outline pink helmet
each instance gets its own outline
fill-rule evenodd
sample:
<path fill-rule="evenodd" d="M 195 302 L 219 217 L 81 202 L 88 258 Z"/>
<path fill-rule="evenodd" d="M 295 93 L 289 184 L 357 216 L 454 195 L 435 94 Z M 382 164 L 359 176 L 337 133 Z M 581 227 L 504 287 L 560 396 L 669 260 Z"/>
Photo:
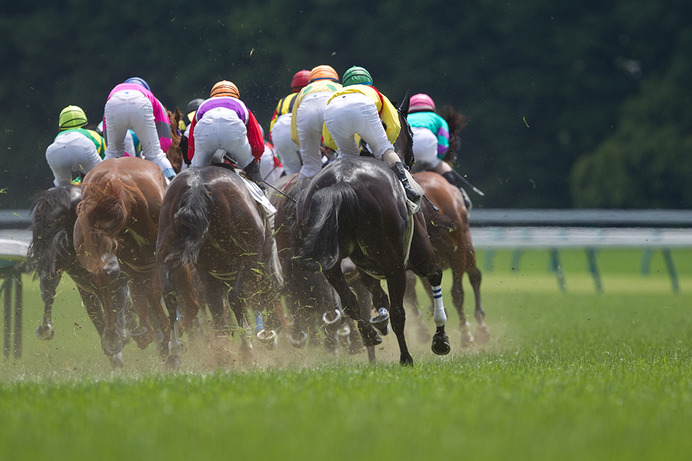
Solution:
<path fill-rule="evenodd" d="M 431 97 L 426 94 L 420 93 L 411 96 L 410 101 L 409 112 L 432 111 L 436 110 L 435 104 Z"/>

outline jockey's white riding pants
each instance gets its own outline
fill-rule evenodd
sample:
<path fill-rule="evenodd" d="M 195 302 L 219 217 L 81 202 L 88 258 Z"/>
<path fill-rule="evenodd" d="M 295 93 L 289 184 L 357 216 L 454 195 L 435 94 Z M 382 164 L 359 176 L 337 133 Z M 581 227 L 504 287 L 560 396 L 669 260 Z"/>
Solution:
<path fill-rule="evenodd" d="M 413 135 L 413 151 L 416 161 L 416 166 L 421 165 L 423 169 L 430 170 L 438 166 L 441 161 L 437 155 L 438 142 L 437 138 L 433 132 L 426 128 L 420 127 L 411 127 Z"/>
<path fill-rule="evenodd" d="M 324 92 L 318 92 L 309 94 L 304 97 L 296 111 L 296 125 L 299 137 L 300 153 L 303 164 L 300 170 L 302 177 L 311 177 L 317 174 L 322 168 L 322 156 L 320 148 L 322 137 L 322 129 L 324 122 L 324 113 L 327 102 L 333 93 L 329 91 Z"/>
<path fill-rule="evenodd" d="M 139 91 L 131 90 L 124 90 L 114 93 L 106 103 L 104 111 L 106 126 L 106 135 L 107 147 L 104 159 L 123 157 L 125 150 L 125 140 L 128 130 L 132 129 L 140 141 L 142 148 L 142 156 L 146 159 L 152 161 L 168 176 L 174 175 L 170 162 L 161 147 L 156 127 L 152 105 L 148 98 Z"/>
<path fill-rule="evenodd" d="M 272 185 L 276 183 L 284 171 L 284 167 L 282 165 L 275 162 L 275 151 L 269 145 L 265 144 L 265 149 L 260 159 L 259 167 L 260 175 L 264 181 Z"/>
<path fill-rule="evenodd" d="M 95 166 L 102 161 L 98 153 L 93 141 L 77 131 L 73 131 L 59 135 L 52 144 L 47 147 L 46 154 L 46 159 L 55 177 L 54 182 L 54 186 L 68 186 L 71 182 L 73 172 L 80 172 L 86 174 Z"/>
<path fill-rule="evenodd" d="M 381 159 L 385 152 L 394 149 L 392 144 L 388 139 L 375 105 L 367 96 L 359 93 L 350 93 L 334 97 L 326 107 L 324 115 L 325 123 L 328 130 L 338 148 L 339 157 L 346 155 L 359 155 L 359 147 L 354 136 L 358 134 L 368 145 L 369 149 L 376 158 Z"/>
<path fill-rule="evenodd" d="M 235 111 L 224 107 L 218 107 L 205 112 L 202 118 L 195 125 L 194 132 L 195 152 L 191 162 L 191 166 L 198 167 L 209 165 L 216 150 L 222 150 L 229 154 L 239 168 L 244 168 L 253 161 L 252 151 L 247 136 L 247 129 L 244 123 Z"/>
<path fill-rule="evenodd" d="M 291 137 L 291 131 L 290 129 L 292 114 L 288 114 L 280 115 L 276 120 L 272 128 L 271 134 L 271 138 L 278 156 L 287 174 L 294 174 L 301 170 L 301 160 L 298 146 Z"/>

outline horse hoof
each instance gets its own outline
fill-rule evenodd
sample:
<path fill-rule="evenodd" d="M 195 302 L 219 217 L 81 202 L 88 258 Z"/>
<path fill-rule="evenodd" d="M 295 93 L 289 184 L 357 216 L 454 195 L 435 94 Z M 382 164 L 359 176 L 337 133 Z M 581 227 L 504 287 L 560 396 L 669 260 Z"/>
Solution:
<path fill-rule="evenodd" d="M 382 339 L 378 333 L 375 329 L 371 327 L 370 329 L 366 328 L 361 331 L 362 340 L 365 346 L 377 346 L 382 344 Z"/>
<path fill-rule="evenodd" d="M 386 308 L 379 308 L 377 316 L 370 319 L 370 324 L 376 328 L 382 335 L 386 335 L 390 332 L 389 323 L 389 316 L 388 312 Z"/>
<path fill-rule="evenodd" d="M 181 360 L 179 356 L 169 355 L 166 359 L 165 363 L 165 367 L 169 370 L 176 370 L 180 368 L 181 364 Z"/>
<path fill-rule="evenodd" d="M 490 336 L 488 328 L 486 325 L 479 325 L 476 330 L 476 339 L 479 344 L 485 344 L 489 342 L 490 338 Z"/>
<path fill-rule="evenodd" d="M 42 325 L 37 327 L 35 333 L 39 340 L 48 340 L 53 339 L 54 335 L 54 331 L 51 326 L 52 325 L 48 324 L 46 325 Z"/>
<path fill-rule="evenodd" d="M 120 352 L 116 354 L 111 356 L 110 359 L 112 367 L 115 368 L 120 369 L 124 367 L 124 364 L 122 356 L 122 352 Z"/>
<path fill-rule="evenodd" d="M 308 337 L 307 333 L 303 331 L 300 331 L 297 337 L 293 333 L 289 334 L 289 340 L 292 345 L 297 348 L 301 348 L 304 347 L 307 341 Z"/>
<path fill-rule="evenodd" d="M 448 338 L 446 334 L 438 334 L 434 334 L 431 348 L 433 352 L 437 355 L 447 355 L 451 351 L 451 347 Z"/>
<path fill-rule="evenodd" d="M 278 344 L 276 330 L 266 330 L 262 329 L 264 330 L 259 331 L 256 336 L 258 340 L 270 349 L 275 349 Z"/>
<path fill-rule="evenodd" d="M 341 319 L 341 313 L 337 310 L 335 309 L 332 313 L 328 312 L 324 313 L 322 319 L 323 322 L 327 325 L 331 325 L 337 322 Z M 330 316 L 331 313 L 331 318 Z"/>

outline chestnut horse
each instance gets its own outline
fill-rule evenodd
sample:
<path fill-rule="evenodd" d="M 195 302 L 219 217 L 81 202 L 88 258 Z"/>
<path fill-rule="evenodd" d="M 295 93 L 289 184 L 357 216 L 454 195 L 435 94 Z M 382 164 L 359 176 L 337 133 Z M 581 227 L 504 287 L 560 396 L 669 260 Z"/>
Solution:
<path fill-rule="evenodd" d="M 271 277 L 270 263 L 272 227 L 266 224 L 258 204 L 238 174 L 223 165 L 186 169 L 171 182 L 165 196 L 160 216 L 156 252 L 158 272 L 169 317 L 169 335 L 167 366 L 174 368 L 180 365 L 181 345 L 176 324 L 178 298 L 183 292 L 181 266 L 188 265 L 194 267 L 203 287 L 205 299 L 217 334 L 226 334 L 229 329 L 224 317 L 224 297 L 226 297 L 240 327 L 247 330 L 250 326 L 246 316 L 248 305 L 262 305 Z M 245 360 L 250 360 L 252 347 L 248 335 L 243 335 L 241 352 Z"/>
<path fill-rule="evenodd" d="M 428 234 L 441 268 L 446 269 L 451 268 L 453 283 L 451 291 L 453 303 L 458 313 L 462 338 L 462 346 L 470 346 L 474 339 L 463 311 L 464 296 L 463 275 L 467 273 L 475 298 L 475 316 L 477 323 L 476 335 L 479 342 L 487 342 L 490 336 L 484 320 L 485 315 L 481 302 L 480 288 L 482 275 L 476 264 L 475 250 L 472 241 L 467 210 L 460 190 L 448 182 L 444 177 L 434 172 L 419 172 L 412 175 L 423 189 L 425 195 L 438 210 L 426 201 L 422 207 L 426 222 Z M 415 285 L 416 277 L 410 274 L 407 286 L 407 300 L 417 308 Z M 421 279 L 429 290 L 429 285 L 426 279 Z"/>
<path fill-rule="evenodd" d="M 137 157 L 123 157 L 105 160 L 90 171 L 82 184 L 82 199 L 77 208 L 77 218 L 74 230 L 74 243 L 79 261 L 94 277 L 97 285 L 102 292 L 104 328 L 101 338 L 102 348 L 115 367 L 122 367 L 122 349 L 129 335 L 125 325 L 126 315 L 130 305 L 130 296 L 139 320 L 139 327 L 129 333 L 136 341 L 140 348 L 146 348 L 155 338 L 155 329 L 167 330 L 167 317 L 161 305 L 161 291 L 155 276 L 155 254 L 159 215 L 166 185 L 166 181 L 160 169 L 152 162 Z M 188 277 L 185 293 L 189 314 L 185 312 L 185 320 L 191 321 L 199 306 L 192 295 L 191 281 Z"/>
<path fill-rule="evenodd" d="M 39 277 L 42 300 L 44 304 L 43 324 L 37 327 L 36 334 L 39 339 L 45 340 L 52 339 L 54 335 L 52 324 L 52 311 L 57 289 L 63 273 L 67 273 L 74 282 L 89 316 L 99 334 L 103 333 L 103 320 L 99 295 L 93 276 L 78 263 L 73 242 L 73 229 L 77 218 L 76 209 L 82 197 L 81 187 L 71 185 L 54 187 L 39 193 L 34 199 L 31 210 L 32 220 L 32 239 L 28 251 L 29 261 L 35 266 L 35 277 Z"/>
<path fill-rule="evenodd" d="M 417 275 L 427 277 L 435 291 L 435 317 L 437 331 L 433 338 L 432 350 L 437 354 L 447 354 L 450 349 L 445 329 L 446 316 L 440 290 L 442 273 L 436 262 L 421 212 L 411 215 L 407 207 L 403 188 L 393 172 L 380 160 L 368 157 L 355 157 L 347 156 L 336 160 L 318 173 L 300 195 L 296 206 L 297 224 L 296 228 L 297 258 L 304 266 L 322 271 L 340 296 L 344 311 L 356 321 L 365 346 L 381 344 L 381 339 L 369 319 L 362 311 L 355 295 L 345 280 L 340 264 L 348 256 L 360 271 L 361 278 L 372 294 L 374 306 L 391 308 L 391 324 L 398 341 L 401 364 L 412 364 L 413 360 L 408 350 L 404 334 L 405 316 L 403 301 L 406 285 L 406 269 L 410 267 Z M 413 160 L 411 131 L 405 118 L 408 107 L 408 96 L 398 113 L 403 127 L 394 148 L 410 167 Z M 381 287 L 380 279 L 387 280 L 389 300 Z"/>

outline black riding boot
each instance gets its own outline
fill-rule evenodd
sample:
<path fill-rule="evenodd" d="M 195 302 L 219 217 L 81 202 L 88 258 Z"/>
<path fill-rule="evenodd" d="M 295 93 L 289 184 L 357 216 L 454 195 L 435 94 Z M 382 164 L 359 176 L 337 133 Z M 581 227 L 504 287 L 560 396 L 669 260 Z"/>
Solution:
<path fill-rule="evenodd" d="M 415 203 L 419 203 L 422 197 L 417 191 L 412 188 L 405 173 L 405 168 L 402 162 L 397 162 L 391 167 L 394 172 L 404 187 L 407 199 Z"/>
<path fill-rule="evenodd" d="M 468 211 L 470 211 L 473 205 L 467 193 L 463 188 L 459 179 L 455 175 L 451 170 L 446 172 L 441 175 L 451 184 L 460 189 L 461 190 L 465 205 Z"/>
<path fill-rule="evenodd" d="M 243 169 L 245 173 L 247 178 L 254 182 L 264 191 L 265 189 L 264 182 L 262 178 L 259 169 L 259 163 L 254 160 Z"/>

